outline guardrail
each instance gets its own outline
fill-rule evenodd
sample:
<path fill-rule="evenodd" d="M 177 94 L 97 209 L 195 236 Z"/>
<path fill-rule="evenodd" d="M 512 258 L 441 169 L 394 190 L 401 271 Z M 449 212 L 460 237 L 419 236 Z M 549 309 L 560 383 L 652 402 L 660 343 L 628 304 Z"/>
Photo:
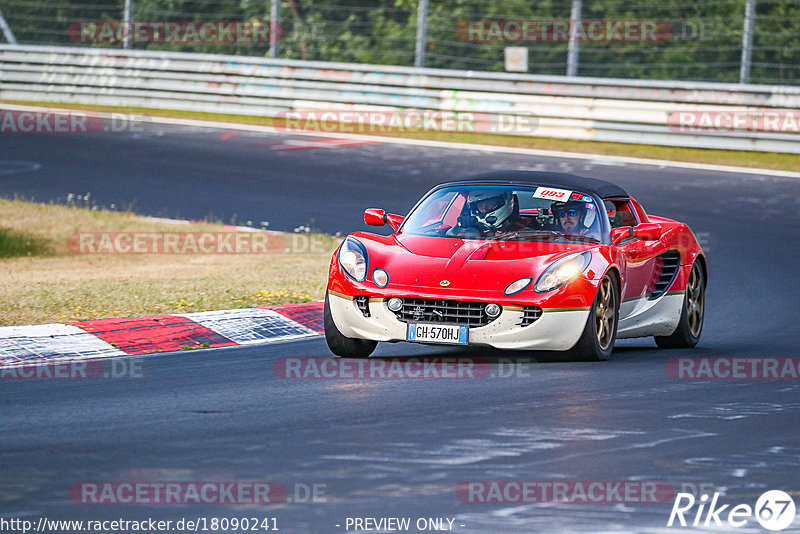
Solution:
<path fill-rule="evenodd" d="M 526 118 L 535 128 L 510 129 L 501 133 L 556 138 L 708 148 L 800 153 L 800 87 L 770 86 L 561 77 L 271 59 L 251 57 L 83 48 L 0 45 L 0 99 L 137 107 L 278 117 L 293 111 L 324 110 L 368 110 L 379 111 L 407 109 L 480 114 L 491 117 L 492 125 L 504 122 L 499 117 Z"/>

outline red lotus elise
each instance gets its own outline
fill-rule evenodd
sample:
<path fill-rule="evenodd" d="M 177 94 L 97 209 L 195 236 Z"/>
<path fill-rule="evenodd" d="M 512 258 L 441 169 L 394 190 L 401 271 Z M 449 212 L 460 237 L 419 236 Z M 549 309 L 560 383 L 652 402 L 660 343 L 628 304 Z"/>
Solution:
<path fill-rule="evenodd" d="M 654 336 L 659 347 L 693 347 L 699 340 L 703 325 L 707 267 L 704 253 L 687 224 L 647 214 L 639 203 L 620 187 L 609 182 L 566 174 L 501 170 L 438 185 L 428 192 L 405 217 L 374 209 L 365 210 L 364 221 L 373 227 L 388 224 L 395 232 L 388 237 L 359 231 L 348 235 L 332 257 L 324 311 L 325 336 L 331 352 L 342 357 L 368 357 L 379 341 L 488 346 L 500 349 L 567 351 L 578 360 L 608 360 L 617 338 Z"/>

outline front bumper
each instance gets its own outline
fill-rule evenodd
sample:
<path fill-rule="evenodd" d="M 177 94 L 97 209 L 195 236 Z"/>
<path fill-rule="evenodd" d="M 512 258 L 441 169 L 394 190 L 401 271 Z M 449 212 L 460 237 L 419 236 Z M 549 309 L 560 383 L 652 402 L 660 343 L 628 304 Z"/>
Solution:
<path fill-rule="evenodd" d="M 589 317 L 589 308 L 544 309 L 542 315 L 530 325 L 520 327 L 523 313 L 522 308 L 517 306 L 504 306 L 501 315 L 487 325 L 479 327 L 469 327 L 469 344 L 490 346 L 499 349 L 534 350 L 552 350 L 561 351 L 570 349 L 576 344 L 582 333 Z M 384 298 L 371 298 L 369 302 L 370 317 L 365 317 L 350 297 L 334 292 L 329 292 L 329 305 L 334 322 L 342 334 L 349 337 L 381 341 L 406 341 L 407 323 L 400 320 L 387 307 Z"/>

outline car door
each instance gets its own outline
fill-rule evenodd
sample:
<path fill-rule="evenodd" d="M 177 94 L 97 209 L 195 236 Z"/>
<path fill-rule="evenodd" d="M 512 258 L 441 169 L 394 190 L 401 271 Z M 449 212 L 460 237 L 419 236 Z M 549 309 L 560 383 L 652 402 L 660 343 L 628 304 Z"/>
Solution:
<path fill-rule="evenodd" d="M 648 294 L 660 274 L 659 261 L 658 255 L 663 251 L 663 243 L 659 241 L 648 241 L 636 238 L 625 238 L 617 246 L 617 251 L 624 267 L 620 317 L 623 318 L 633 314 L 646 303 Z M 605 201 L 612 228 L 635 227 L 640 223 L 635 211 L 627 199 Z"/>

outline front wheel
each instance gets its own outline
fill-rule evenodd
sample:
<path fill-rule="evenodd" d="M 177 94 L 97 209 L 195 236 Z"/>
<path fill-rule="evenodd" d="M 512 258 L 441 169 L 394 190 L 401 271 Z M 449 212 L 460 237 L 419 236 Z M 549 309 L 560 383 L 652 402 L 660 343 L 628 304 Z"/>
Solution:
<path fill-rule="evenodd" d="M 599 286 L 585 327 L 580 339 L 570 351 L 571 358 L 580 361 L 593 361 L 608 360 L 613 350 L 616 336 L 619 310 L 619 290 L 615 278 L 610 274 L 606 274 Z"/>
<path fill-rule="evenodd" d="M 377 345 L 377 341 L 366 340 L 346 337 L 339 331 L 334 322 L 331 314 L 328 294 L 326 293 L 324 304 L 324 328 L 326 341 L 330 350 L 337 356 L 349 358 L 367 358 L 375 349 Z"/>
<path fill-rule="evenodd" d="M 695 346 L 699 341 L 703 326 L 705 301 L 705 278 L 702 266 L 699 261 L 694 261 L 687 285 L 679 323 L 675 331 L 670 336 L 655 336 L 655 341 L 660 348 L 690 348 Z"/>

